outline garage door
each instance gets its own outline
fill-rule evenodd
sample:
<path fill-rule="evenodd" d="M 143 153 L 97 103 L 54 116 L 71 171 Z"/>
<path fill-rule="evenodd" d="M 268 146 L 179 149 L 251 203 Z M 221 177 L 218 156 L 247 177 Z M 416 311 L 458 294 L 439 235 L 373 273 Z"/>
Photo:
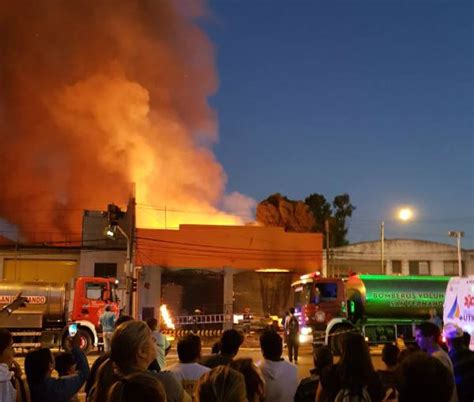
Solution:
<path fill-rule="evenodd" d="M 67 283 L 76 276 L 78 266 L 78 262 L 73 260 L 59 260 L 15 259 L 5 259 L 3 277 L 5 280 L 20 281 L 40 281 L 60 283 Z"/>

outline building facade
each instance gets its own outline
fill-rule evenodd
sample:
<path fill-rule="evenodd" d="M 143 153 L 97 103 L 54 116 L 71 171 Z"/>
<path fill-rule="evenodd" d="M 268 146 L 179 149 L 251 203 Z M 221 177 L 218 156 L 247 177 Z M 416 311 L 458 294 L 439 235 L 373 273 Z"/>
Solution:
<path fill-rule="evenodd" d="M 457 247 L 453 245 L 423 240 L 405 239 L 384 239 L 383 262 L 382 264 L 382 248 L 380 240 L 356 243 L 333 249 L 329 254 L 329 259 L 324 258 L 324 271 L 327 276 L 347 276 L 350 271 L 362 273 L 409 275 L 434 275 L 457 276 L 459 272 Z M 463 275 L 474 275 L 474 250 L 461 250 Z"/>

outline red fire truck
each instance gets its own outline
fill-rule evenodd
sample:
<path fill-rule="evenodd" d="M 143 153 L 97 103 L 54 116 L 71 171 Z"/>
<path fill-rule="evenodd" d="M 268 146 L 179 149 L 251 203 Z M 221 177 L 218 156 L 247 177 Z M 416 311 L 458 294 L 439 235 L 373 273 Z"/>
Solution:
<path fill-rule="evenodd" d="M 14 311 L 11 315 L 0 320 L 0 328 L 7 328 L 12 332 L 14 339 L 14 347 L 27 349 L 40 346 L 63 346 L 66 338 L 69 324 L 76 323 L 81 337 L 81 347 L 86 352 L 90 351 L 92 347 L 98 345 L 100 328 L 99 319 L 104 310 L 106 305 L 110 305 L 114 313 L 119 314 L 119 300 L 117 296 L 117 289 L 118 281 L 112 278 L 86 277 L 78 277 L 71 286 L 63 284 L 40 282 L 20 282 L 0 281 L 0 308 L 13 300 L 18 293 L 22 292 L 22 296 L 28 300 L 27 306 Z"/>

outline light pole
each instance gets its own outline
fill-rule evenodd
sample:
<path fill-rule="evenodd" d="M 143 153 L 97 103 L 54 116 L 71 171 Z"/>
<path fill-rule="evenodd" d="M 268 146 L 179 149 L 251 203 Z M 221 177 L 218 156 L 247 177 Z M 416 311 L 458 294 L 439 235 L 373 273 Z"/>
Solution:
<path fill-rule="evenodd" d="M 381 274 L 383 274 L 385 273 L 384 260 L 384 244 L 385 238 L 384 231 L 385 233 L 384 226 L 384 221 L 381 221 L 380 233 L 381 241 Z"/>
<path fill-rule="evenodd" d="M 464 231 L 449 231 L 448 234 L 451 237 L 456 238 L 457 248 L 458 269 L 458 274 L 461 278 L 463 275 L 462 268 L 462 264 L 461 243 L 461 239 L 464 235 Z"/>
<path fill-rule="evenodd" d="M 129 303 L 128 312 L 131 316 L 133 313 L 133 285 L 132 281 L 133 277 L 133 269 L 131 259 L 131 240 L 127 233 L 116 223 L 114 223 L 107 226 L 104 234 L 109 238 L 116 241 L 116 231 L 118 230 L 121 235 L 126 239 L 126 245 L 127 249 L 126 253 L 126 263 L 124 267 L 124 271 L 126 279 L 127 292 L 129 295 Z"/>
<path fill-rule="evenodd" d="M 116 226 L 118 230 L 126 240 L 127 248 L 126 261 L 126 265 L 124 268 L 125 273 L 128 277 L 132 275 L 131 256 L 131 242 L 130 238 L 124 230 L 118 225 Z"/>

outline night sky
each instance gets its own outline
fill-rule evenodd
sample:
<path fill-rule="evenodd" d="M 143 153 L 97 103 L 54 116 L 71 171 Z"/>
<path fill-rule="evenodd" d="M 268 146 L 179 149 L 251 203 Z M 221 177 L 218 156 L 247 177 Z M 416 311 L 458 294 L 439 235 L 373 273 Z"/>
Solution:
<path fill-rule="evenodd" d="M 218 113 L 220 138 L 215 150 L 228 175 L 228 191 L 238 191 L 260 200 L 277 191 L 293 199 L 301 199 L 313 192 L 323 193 L 330 200 L 337 194 L 348 192 L 357 208 L 350 223 L 349 237 L 352 242 L 378 239 L 380 220 L 386 221 L 386 238 L 417 238 L 455 244 L 447 235 L 447 230 L 464 230 L 463 247 L 474 248 L 473 133 L 473 93 L 472 70 L 473 10 L 471 1 L 374 1 L 354 2 L 215 0 L 209 2 L 213 16 L 203 26 L 217 47 L 217 65 L 220 84 L 218 91 L 211 101 Z M 402 225 L 394 220 L 396 206 L 407 204 L 416 210 L 414 222 Z"/>

